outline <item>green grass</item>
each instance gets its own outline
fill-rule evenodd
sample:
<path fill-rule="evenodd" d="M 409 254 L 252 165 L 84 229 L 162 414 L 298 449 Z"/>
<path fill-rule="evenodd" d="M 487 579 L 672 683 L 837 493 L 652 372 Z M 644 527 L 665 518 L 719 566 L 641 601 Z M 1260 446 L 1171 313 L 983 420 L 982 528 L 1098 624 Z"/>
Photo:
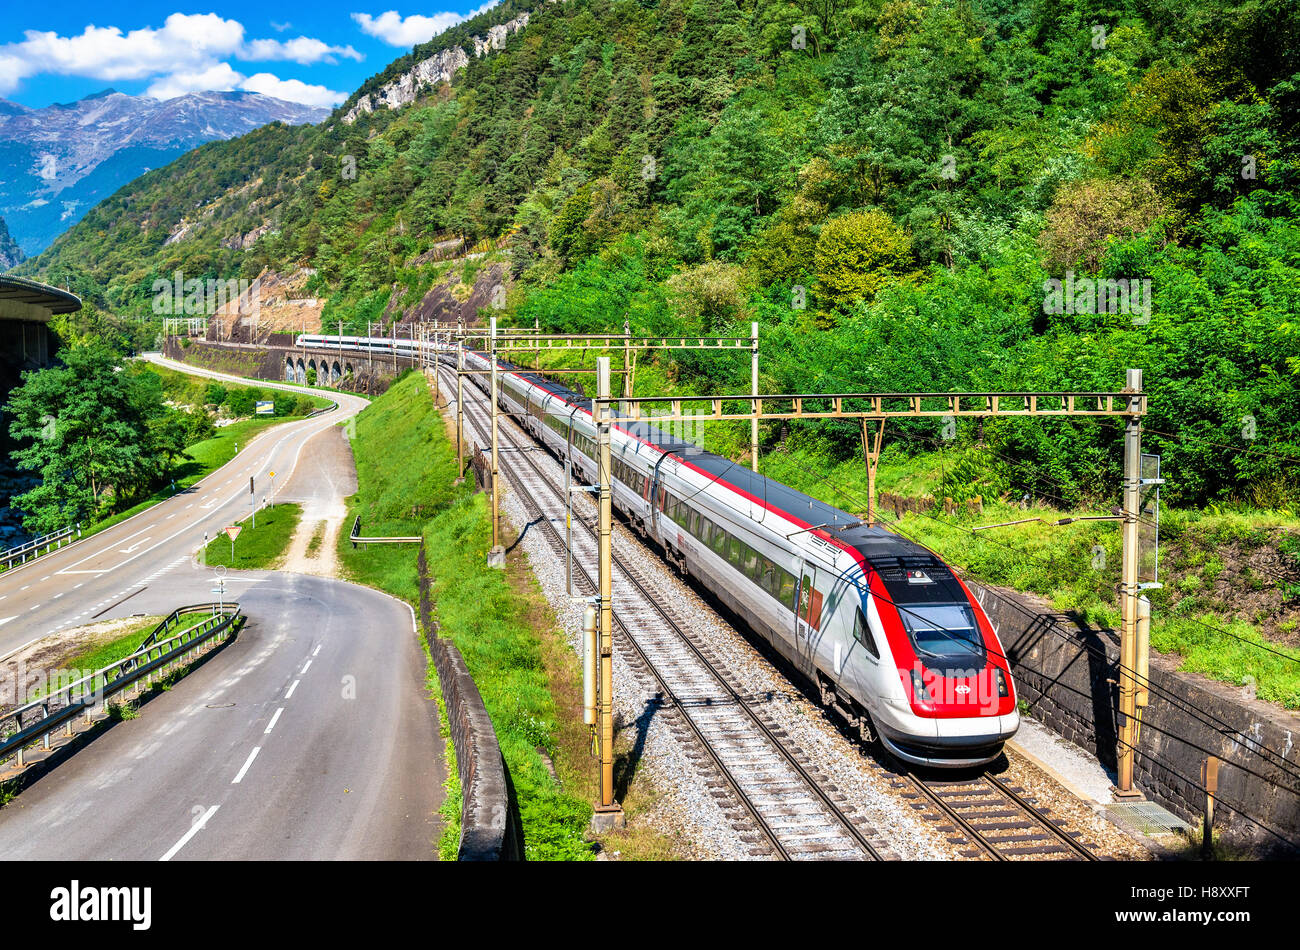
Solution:
<path fill-rule="evenodd" d="M 310 538 L 306 550 L 307 557 L 315 557 L 320 550 L 326 531 L 326 524 L 322 521 L 316 528 Z"/>
<path fill-rule="evenodd" d="M 267 569 L 284 554 L 293 536 L 302 512 L 301 506 L 293 503 L 282 503 L 258 511 L 255 518 L 250 517 L 239 522 L 243 527 L 233 545 L 233 560 L 231 541 L 223 531 L 210 541 L 204 552 L 204 562 L 208 567 L 222 565 L 236 569 Z"/>
<path fill-rule="evenodd" d="M 101 642 L 62 660 L 62 664 L 69 668 L 94 671 L 124 658 L 137 650 L 140 643 L 164 618 L 159 616 L 141 618 L 126 631 L 110 640 Z M 201 622 L 203 618 L 197 618 L 196 623 Z"/>
<path fill-rule="evenodd" d="M 592 812 L 588 800 L 568 792 L 550 775 L 539 748 L 555 759 L 559 725 L 532 601 L 512 585 L 506 572 L 489 568 L 485 562 L 491 534 L 485 498 L 466 485 L 453 487 L 456 452 L 432 403 L 426 381 L 419 374 L 407 374 L 358 416 L 353 448 L 357 463 L 359 491 L 350 501 L 349 521 L 359 511 L 366 534 L 423 534 L 440 634 L 450 638 L 462 652 L 491 716 L 519 801 L 529 860 L 585 860 L 593 855 L 584 833 Z M 354 579 L 383 589 L 414 604 L 419 602 L 415 547 L 377 546 L 357 550 L 341 535 L 339 551 L 345 570 Z M 451 767 L 444 817 L 455 807 L 459 793 Z M 439 848 L 444 856 L 453 853 L 458 829 L 449 825 Z"/>

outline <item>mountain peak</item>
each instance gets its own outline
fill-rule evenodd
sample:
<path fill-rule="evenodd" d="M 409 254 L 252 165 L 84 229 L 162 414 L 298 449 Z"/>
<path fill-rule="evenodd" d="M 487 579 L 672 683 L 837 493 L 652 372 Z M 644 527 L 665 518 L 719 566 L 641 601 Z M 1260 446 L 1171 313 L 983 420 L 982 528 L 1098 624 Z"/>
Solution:
<path fill-rule="evenodd" d="M 19 245 L 29 256 L 40 252 L 98 202 L 145 171 L 166 165 L 187 151 L 211 140 L 233 138 L 273 122 L 295 125 L 325 121 L 331 111 L 246 91 L 199 91 L 165 100 L 124 94 L 109 87 L 73 103 L 30 109 L 0 100 L 0 210 Z"/>

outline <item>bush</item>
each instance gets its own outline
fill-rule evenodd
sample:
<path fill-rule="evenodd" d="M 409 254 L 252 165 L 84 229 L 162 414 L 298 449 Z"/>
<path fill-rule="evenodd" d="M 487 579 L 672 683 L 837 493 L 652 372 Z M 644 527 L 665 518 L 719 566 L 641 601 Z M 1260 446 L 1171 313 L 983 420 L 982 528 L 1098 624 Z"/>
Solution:
<path fill-rule="evenodd" d="M 239 416 L 248 416 L 254 414 L 256 402 L 260 400 L 263 394 L 260 389 L 246 388 L 238 388 L 230 391 L 227 397 L 226 404 L 232 415 Z"/>
<path fill-rule="evenodd" d="M 819 296 L 833 306 L 873 299 L 889 277 L 903 274 L 911 260 L 910 242 L 906 233 L 881 211 L 869 210 L 847 214 L 832 220 L 823 227 L 816 246 L 815 259 Z"/>
<path fill-rule="evenodd" d="M 1154 189 L 1148 182 L 1122 179 L 1100 179 L 1076 183 L 1065 188 L 1059 193 L 1047 215 L 1048 223 L 1039 240 L 1047 258 L 1047 267 L 1058 272 L 1077 267 L 1093 272 L 1097 270 L 1108 245 L 1114 239 L 1128 239 L 1144 232 L 1167 210 Z"/>
<path fill-rule="evenodd" d="M 217 382 L 212 382 L 207 384 L 205 391 L 205 400 L 206 404 L 214 407 L 218 407 L 225 403 L 228 393 L 227 388 Z"/>

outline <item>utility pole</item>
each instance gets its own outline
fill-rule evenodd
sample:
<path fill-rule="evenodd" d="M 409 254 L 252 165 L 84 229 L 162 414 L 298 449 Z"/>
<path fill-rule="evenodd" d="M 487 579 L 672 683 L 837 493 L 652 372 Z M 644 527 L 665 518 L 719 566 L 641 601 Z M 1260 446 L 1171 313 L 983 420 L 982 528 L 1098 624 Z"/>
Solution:
<path fill-rule="evenodd" d="M 499 449 L 498 364 L 496 355 L 497 319 L 494 315 L 490 320 L 490 344 L 489 357 L 491 373 L 490 380 L 491 426 L 491 495 L 492 549 L 489 556 L 489 564 L 493 566 L 504 566 L 504 553 L 500 544 L 499 519 Z"/>
<path fill-rule="evenodd" d="M 752 469 L 756 474 L 759 469 L 759 413 L 761 409 L 758 399 L 759 390 L 758 347 L 758 322 L 751 322 L 751 391 L 754 397 L 753 408 L 754 414 L 751 420 L 751 459 Z"/>
<path fill-rule="evenodd" d="M 868 527 L 874 526 L 876 515 L 876 478 L 885 424 L 885 418 L 874 420 L 868 418 L 862 418 L 862 438 L 865 463 L 867 468 L 868 482 L 866 521 Z M 874 438 L 870 430 L 870 424 L 873 420 L 877 422 Z"/>
<path fill-rule="evenodd" d="M 631 357 L 631 343 L 630 320 L 624 320 L 624 346 L 623 369 L 623 395 L 629 398 L 632 394 Z"/>
<path fill-rule="evenodd" d="M 434 391 L 435 409 L 438 405 L 440 396 L 438 352 L 439 345 L 437 332 L 433 330 L 433 339 L 430 353 L 428 328 L 422 328 L 422 348 L 424 352 L 423 362 L 426 367 L 432 362 L 434 381 Z"/>
<path fill-rule="evenodd" d="M 463 458 L 463 382 L 464 360 L 464 344 L 461 338 L 463 331 L 463 319 L 458 317 L 457 346 L 456 411 L 457 415 L 456 424 L 457 455 L 458 467 L 458 479 L 463 478 L 464 469 Z"/>
<path fill-rule="evenodd" d="M 598 401 L 594 407 L 597 432 L 598 500 L 599 676 L 598 743 L 600 763 L 600 801 L 594 808 L 593 824 L 599 828 L 620 827 L 624 822 L 622 808 L 614 799 L 613 767 L 612 585 L 611 411 L 608 403 Z M 610 357 L 597 358 L 598 400 L 610 399 Z"/>
<path fill-rule="evenodd" d="M 1141 797 L 1133 785 L 1136 738 L 1137 696 L 1138 688 L 1135 673 L 1138 663 L 1139 577 L 1138 542 L 1141 478 L 1141 398 L 1143 375 L 1141 369 L 1128 369 L 1125 391 L 1134 394 L 1129 403 L 1130 414 L 1125 422 L 1122 545 L 1122 561 L 1120 593 L 1122 625 L 1121 630 L 1119 685 L 1120 690 L 1118 766 L 1117 771 L 1117 796 L 1128 798 Z"/>

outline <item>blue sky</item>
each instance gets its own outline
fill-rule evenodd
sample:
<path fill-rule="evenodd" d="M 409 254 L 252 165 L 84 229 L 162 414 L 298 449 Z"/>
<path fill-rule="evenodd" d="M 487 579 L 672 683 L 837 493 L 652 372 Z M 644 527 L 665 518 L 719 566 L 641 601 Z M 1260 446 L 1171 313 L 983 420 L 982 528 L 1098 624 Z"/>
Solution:
<path fill-rule="evenodd" d="M 0 42 L 0 96 L 33 108 L 70 101 L 110 87 L 126 93 L 164 98 L 205 89 L 245 89 L 317 106 L 334 106 L 367 79 L 417 43 L 494 4 L 496 0 L 438 0 L 435 6 L 394 5 L 393 0 L 297 0 L 275 3 L 251 0 L 216 0 L 195 7 L 157 0 L 57 0 L 45 3 L 15 3 L 6 15 L 5 42 Z"/>

